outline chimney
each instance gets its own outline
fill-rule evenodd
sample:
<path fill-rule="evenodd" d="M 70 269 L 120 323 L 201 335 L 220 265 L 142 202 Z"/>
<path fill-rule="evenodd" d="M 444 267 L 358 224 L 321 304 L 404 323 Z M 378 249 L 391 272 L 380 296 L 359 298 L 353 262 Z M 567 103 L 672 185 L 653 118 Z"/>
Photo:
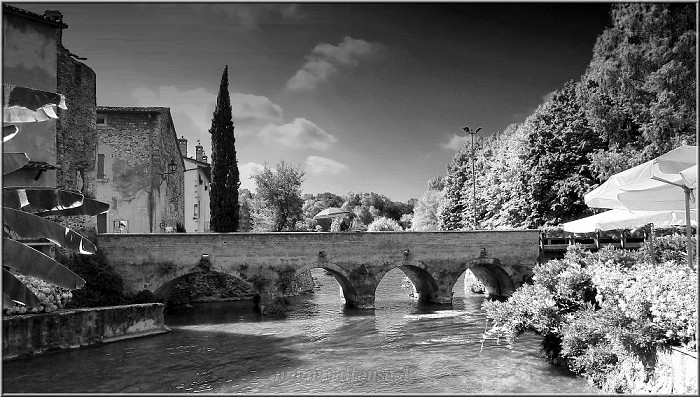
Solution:
<path fill-rule="evenodd" d="M 198 141 L 198 146 L 197 144 L 195 148 L 196 150 L 196 157 L 195 157 L 197 161 L 204 161 L 203 158 L 204 157 L 203 146 L 200 145 Z"/>
<path fill-rule="evenodd" d="M 187 157 L 187 139 L 183 138 L 185 137 L 183 135 L 181 138 L 177 140 L 178 142 L 178 144 L 181 154 L 182 157 Z"/>
<path fill-rule="evenodd" d="M 58 10 L 46 10 L 42 16 L 47 19 L 51 20 L 55 22 L 63 24 L 63 17 L 62 13 Z M 63 47 L 62 38 L 62 34 L 63 28 L 59 28 L 57 31 L 57 35 L 56 39 L 59 47 Z"/>

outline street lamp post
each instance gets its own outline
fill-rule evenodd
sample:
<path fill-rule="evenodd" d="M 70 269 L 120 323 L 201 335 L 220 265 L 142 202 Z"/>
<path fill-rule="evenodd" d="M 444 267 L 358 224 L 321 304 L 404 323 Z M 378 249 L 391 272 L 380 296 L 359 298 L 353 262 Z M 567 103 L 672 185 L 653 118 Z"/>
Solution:
<path fill-rule="evenodd" d="M 476 186 L 474 158 L 475 158 L 474 149 L 474 135 L 480 131 L 482 127 L 480 127 L 475 130 L 470 129 L 470 127 L 463 127 L 463 130 L 467 133 L 471 135 L 471 155 L 472 169 L 473 191 L 473 226 L 474 230 L 477 230 L 476 204 Z"/>

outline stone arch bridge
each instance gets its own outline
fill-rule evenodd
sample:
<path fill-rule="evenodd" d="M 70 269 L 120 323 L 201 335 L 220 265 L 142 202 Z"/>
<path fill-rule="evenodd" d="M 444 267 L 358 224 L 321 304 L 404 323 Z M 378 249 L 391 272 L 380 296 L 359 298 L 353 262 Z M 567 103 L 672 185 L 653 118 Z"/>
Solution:
<path fill-rule="evenodd" d="M 508 296 L 530 276 L 539 256 L 538 230 L 510 230 L 505 231 L 385 232 L 344 233 L 290 232 L 286 233 L 102 234 L 98 236 L 98 248 L 123 278 L 126 290 L 133 293 L 146 289 L 155 293 L 183 276 L 200 271 L 214 271 L 232 275 L 248 281 L 260 296 L 259 307 L 263 313 L 278 310 L 290 280 L 314 268 L 324 268 L 333 275 L 342 288 L 346 303 L 350 307 L 374 309 L 375 291 L 383 276 L 393 268 L 399 268 L 412 280 L 421 301 L 451 305 L 453 287 L 460 275 L 469 269 L 484 285 L 489 295 Z"/>

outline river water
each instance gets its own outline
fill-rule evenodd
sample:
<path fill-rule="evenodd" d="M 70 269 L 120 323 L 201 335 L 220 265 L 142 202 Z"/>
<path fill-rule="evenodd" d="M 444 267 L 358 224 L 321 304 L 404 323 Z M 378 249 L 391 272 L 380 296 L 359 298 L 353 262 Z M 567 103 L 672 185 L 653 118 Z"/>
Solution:
<path fill-rule="evenodd" d="M 166 322 L 172 329 L 171 333 L 3 363 L 3 393 L 389 393 L 465 393 L 469 394 L 536 393 L 592 393 L 596 392 L 584 379 L 575 377 L 562 368 L 554 367 L 539 355 L 539 337 L 529 334 L 517 339 L 512 348 L 494 340 L 480 341 L 486 319 L 481 307 L 484 296 L 464 292 L 463 283 L 456 284 L 453 307 L 419 306 L 401 285 L 405 278 L 398 268 L 387 274 L 377 289 L 376 308 L 373 312 L 345 310 L 337 282 L 322 270 L 316 268 L 313 273 L 321 287 L 313 294 L 292 298 L 292 311 L 284 319 L 272 319 L 252 312 L 250 302 L 224 302 L 198 306 L 190 312 L 166 315 Z"/>

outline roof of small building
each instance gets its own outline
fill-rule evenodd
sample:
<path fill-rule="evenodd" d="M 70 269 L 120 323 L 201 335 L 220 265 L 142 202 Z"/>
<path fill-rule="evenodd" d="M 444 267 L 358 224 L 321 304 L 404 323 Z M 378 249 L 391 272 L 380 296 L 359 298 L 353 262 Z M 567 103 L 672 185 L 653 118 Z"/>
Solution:
<path fill-rule="evenodd" d="M 61 169 L 59 166 L 53 165 L 43 161 L 34 161 L 30 160 L 21 168 L 26 169 L 33 169 L 48 170 L 52 170 Z"/>
<path fill-rule="evenodd" d="M 195 165 L 203 167 L 210 167 L 210 164 L 207 162 L 201 161 L 194 158 L 188 157 L 184 157 L 183 155 L 183 159 L 189 161 L 193 162 L 194 164 Z"/>
<path fill-rule="evenodd" d="M 42 22 L 63 29 L 69 27 L 65 23 L 50 18 L 44 15 L 42 15 L 26 10 L 13 6 L 7 4 L 3 4 L 3 11 L 11 14 L 20 16 L 40 22 Z"/>
<path fill-rule="evenodd" d="M 103 106 L 97 106 L 97 112 L 100 113 L 158 113 L 169 112 L 171 108 L 165 107 L 125 107 Z"/>
<path fill-rule="evenodd" d="M 209 182 L 211 179 L 211 166 L 209 163 L 197 160 L 193 158 L 187 157 L 183 157 L 183 161 L 191 163 L 199 168 L 202 168 L 202 170 L 204 174 Z"/>

